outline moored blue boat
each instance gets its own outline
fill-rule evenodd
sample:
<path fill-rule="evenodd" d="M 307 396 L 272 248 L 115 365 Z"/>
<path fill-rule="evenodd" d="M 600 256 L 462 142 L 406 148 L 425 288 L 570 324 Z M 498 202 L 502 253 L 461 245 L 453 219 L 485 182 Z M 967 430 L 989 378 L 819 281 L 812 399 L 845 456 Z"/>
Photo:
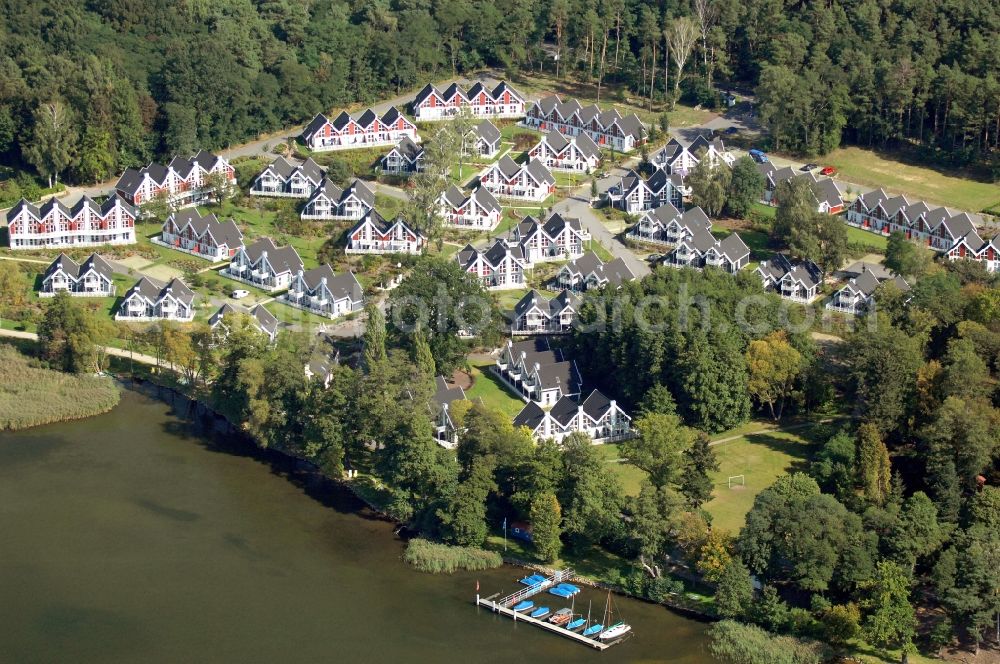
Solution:
<path fill-rule="evenodd" d="M 539 607 L 528 615 L 533 618 L 541 619 L 548 615 L 550 611 L 549 607 Z"/>
<path fill-rule="evenodd" d="M 527 586 L 535 586 L 539 585 L 545 581 L 547 578 L 538 574 L 534 574 L 527 577 L 520 579 L 519 582 L 520 583 Z"/>
<path fill-rule="evenodd" d="M 573 620 L 566 625 L 566 629 L 572 631 L 576 631 L 582 628 L 586 625 L 586 619 L 582 618 L 577 619 Z"/>
<path fill-rule="evenodd" d="M 512 607 L 512 611 L 521 612 L 526 611 L 534 607 L 533 601 L 529 600 L 524 600 Z"/>
<path fill-rule="evenodd" d="M 562 583 L 548 590 L 551 594 L 565 598 L 569 598 L 580 592 L 579 588 L 571 584 L 566 584 Z"/>
<path fill-rule="evenodd" d="M 591 636 L 596 634 L 603 630 L 603 624 L 595 624 L 586 628 L 583 632 L 583 636 Z"/>

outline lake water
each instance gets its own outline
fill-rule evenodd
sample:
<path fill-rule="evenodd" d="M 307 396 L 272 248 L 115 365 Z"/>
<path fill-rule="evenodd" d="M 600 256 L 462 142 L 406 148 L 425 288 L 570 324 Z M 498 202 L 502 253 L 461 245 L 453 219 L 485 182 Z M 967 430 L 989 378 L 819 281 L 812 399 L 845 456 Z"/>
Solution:
<path fill-rule="evenodd" d="M 603 653 L 473 607 L 478 578 L 484 595 L 515 588 L 521 570 L 507 567 L 489 572 L 436 576 L 414 572 L 401 562 L 402 543 L 393 535 L 393 525 L 372 517 L 350 495 L 295 472 L 295 463 L 264 458 L 233 441 L 211 436 L 174 415 L 167 404 L 130 391 L 111 414 L 0 436 L 0 662 L 597 662 L 711 662 L 705 648 L 704 625 L 649 604 L 617 598 L 616 606 L 635 631 L 633 638 Z M 592 601 L 597 614 L 604 608 L 604 594 L 585 589 L 576 607 Z"/>

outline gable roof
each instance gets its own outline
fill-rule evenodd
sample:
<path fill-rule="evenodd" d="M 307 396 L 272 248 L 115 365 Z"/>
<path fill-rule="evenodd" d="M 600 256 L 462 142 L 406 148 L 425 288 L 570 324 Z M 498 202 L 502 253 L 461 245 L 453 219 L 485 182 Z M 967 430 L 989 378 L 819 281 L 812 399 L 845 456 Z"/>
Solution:
<path fill-rule="evenodd" d="M 546 415 L 545 411 L 534 401 L 529 401 L 515 417 L 513 423 L 514 427 L 526 427 L 534 432 L 542 423 L 545 419 Z"/>
<path fill-rule="evenodd" d="M 435 392 L 431 399 L 438 405 L 446 405 L 458 400 L 465 400 L 467 397 L 462 387 L 457 385 L 453 387 L 448 387 L 445 377 L 440 375 L 435 377 Z"/>
<path fill-rule="evenodd" d="M 304 267 L 296 249 L 290 245 L 278 248 L 270 237 L 261 237 L 250 245 L 244 247 L 244 251 L 249 260 L 255 264 L 259 261 L 264 252 L 267 252 L 267 260 L 278 275 L 286 271 L 295 274 Z"/>
<path fill-rule="evenodd" d="M 186 305 L 190 305 L 195 295 L 180 279 L 175 278 L 166 283 L 144 276 L 125 294 L 124 299 L 128 300 L 132 295 L 137 294 L 152 302 L 158 301 L 169 292 L 171 296 Z"/>
<path fill-rule="evenodd" d="M 202 236 L 207 230 L 215 240 L 218 245 L 225 245 L 232 248 L 237 248 L 243 244 L 243 235 L 234 220 L 219 221 L 214 213 L 203 215 L 195 208 L 189 208 L 172 213 L 167 221 L 172 220 L 175 226 L 180 229 L 190 226 L 196 235 Z"/>
<path fill-rule="evenodd" d="M 538 183 L 551 185 L 555 184 L 555 178 L 541 160 L 532 157 L 524 166 L 525 169 Z"/>
<path fill-rule="evenodd" d="M 471 130 L 484 140 L 489 144 L 492 145 L 498 142 L 501 138 L 501 132 L 490 120 L 484 119 Z"/>
<path fill-rule="evenodd" d="M 735 262 L 749 254 L 751 250 L 737 233 L 732 233 L 718 243 L 718 249 L 721 255 L 725 256 L 730 262 Z"/>

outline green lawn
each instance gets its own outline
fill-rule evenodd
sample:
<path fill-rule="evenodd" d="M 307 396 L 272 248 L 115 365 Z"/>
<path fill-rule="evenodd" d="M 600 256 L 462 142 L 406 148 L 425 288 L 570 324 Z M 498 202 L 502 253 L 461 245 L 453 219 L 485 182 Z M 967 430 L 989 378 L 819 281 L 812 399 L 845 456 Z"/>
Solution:
<path fill-rule="evenodd" d="M 845 224 L 847 230 L 848 242 L 864 244 L 873 246 L 884 252 L 887 246 L 887 238 L 880 234 L 867 231 L 851 226 Z"/>
<path fill-rule="evenodd" d="M 487 405 L 502 412 L 511 417 L 516 416 L 523 408 L 525 404 L 521 399 L 515 396 L 498 378 L 488 371 L 488 364 L 482 364 L 471 367 L 471 372 L 473 383 L 471 387 L 465 391 L 468 399 L 473 401 L 480 399 Z"/>
<path fill-rule="evenodd" d="M 893 193 L 900 193 L 955 208 L 975 212 L 1000 204 L 1000 188 L 996 184 L 978 181 L 970 178 L 968 173 L 956 170 L 935 169 L 899 160 L 899 155 L 854 147 L 836 149 L 824 158 L 824 165 L 829 164 L 838 170 L 838 177 L 846 181 L 872 187 L 882 187 Z"/>
<path fill-rule="evenodd" d="M 343 320 L 343 318 L 333 319 L 328 318 L 282 303 L 281 301 L 275 300 L 264 305 L 266 309 L 272 313 L 278 320 L 284 323 L 292 325 L 310 326 L 323 324 L 330 325 Z"/>
<path fill-rule="evenodd" d="M 619 479 L 627 496 L 638 496 L 642 482 L 646 476 L 646 472 L 626 462 L 620 460 L 622 455 L 618 444 L 610 443 L 597 446 L 599 452 L 611 466 L 614 473 Z"/>
<path fill-rule="evenodd" d="M 712 516 L 714 525 L 735 534 L 740 530 L 757 494 L 772 484 L 781 475 L 803 469 L 813 452 L 813 443 L 798 432 L 766 432 L 762 433 L 748 433 L 735 440 L 717 445 L 713 447 L 720 464 L 720 470 L 712 476 L 715 486 L 712 500 L 704 506 Z M 730 489 L 727 484 L 728 477 L 742 474 L 745 478 L 745 486 Z"/>
<path fill-rule="evenodd" d="M 754 202 L 751 207 L 752 211 L 768 219 L 774 219 L 775 217 L 777 208 L 760 202 Z"/>
<path fill-rule="evenodd" d="M 587 250 L 593 251 L 600 259 L 606 263 L 614 260 L 614 257 L 610 250 L 598 241 L 592 240 L 587 243 Z"/>

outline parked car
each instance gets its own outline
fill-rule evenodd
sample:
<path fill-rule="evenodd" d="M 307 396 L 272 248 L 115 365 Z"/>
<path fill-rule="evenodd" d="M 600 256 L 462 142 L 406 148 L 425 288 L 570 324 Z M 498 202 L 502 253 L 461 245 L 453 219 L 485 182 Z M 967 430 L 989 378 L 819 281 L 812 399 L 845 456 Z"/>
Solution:
<path fill-rule="evenodd" d="M 749 155 L 755 162 L 760 163 L 766 163 L 769 161 L 767 155 L 763 151 L 756 149 L 749 150 Z"/>
<path fill-rule="evenodd" d="M 726 129 L 725 129 L 724 133 L 728 135 L 733 135 L 739 133 L 739 128 L 738 128 L 734 126 L 731 126 Z"/>
<path fill-rule="evenodd" d="M 809 172 L 814 170 L 819 167 L 818 166 L 817 164 L 813 163 L 807 163 L 800 168 L 801 171 L 805 172 Z"/>
<path fill-rule="evenodd" d="M 234 289 L 231 294 L 231 297 L 235 299 L 241 299 L 246 297 L 250 294 L 248 290 L 242 289 Z"/>
<path fill-rule="evenodd" d="M 826 166 L 821 171 L 821 175 L 828 176 L 834 176 L 837 172 L 835 168 L 831 166 Z"/>

